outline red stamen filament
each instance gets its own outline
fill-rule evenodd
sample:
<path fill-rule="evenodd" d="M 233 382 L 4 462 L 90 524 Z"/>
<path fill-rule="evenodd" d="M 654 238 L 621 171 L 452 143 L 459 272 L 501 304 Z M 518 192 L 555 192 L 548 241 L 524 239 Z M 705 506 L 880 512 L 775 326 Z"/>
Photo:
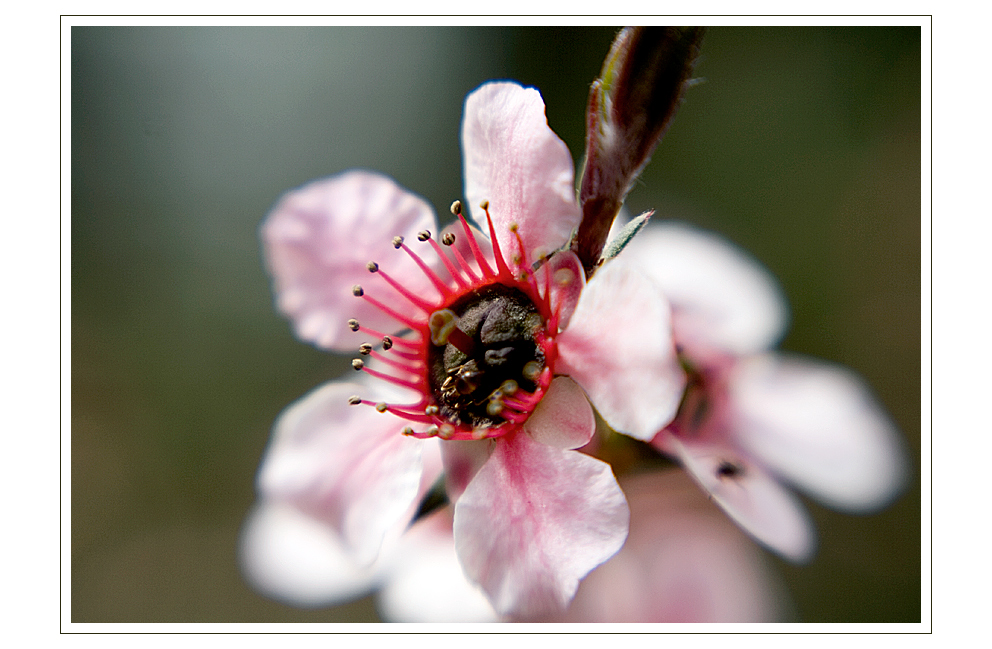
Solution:
<path fill-rule="evenodd" d="M 442 299 L 447 300 L 454 296 L 451 290 L 423 260 L 404 243 L 401 243 L 399 247 L 407 253 L 421 269 L 436 288 L 440 292 Z"/>
<path fill-rule="evenodd" d="M 380 275 L 385 281 L 410 302 L 428 314 L 435 309 L 435 304 L 424 299 L 418 296 L 403 286 L 389 275 L 377 267 L 374 273 Z"/>
<path fill-rule="evenodd" d="M 458 214 L 464 232 L 467 238 L 469 246 L 484 276 L 491 279 L 496 277 L 496 275 L 483 255 L 468 224 L 463 215 Z M 495 238 L 492 240 L 495 242 Z"/>
<path fill-rule="evenodd" d="M 468 284 L 458 270 L 444 252 L 438 243 L 431 237 L 428 241 L 444 265 L 447 270 L 459 287 L 463 288 L 467 288 Z M 470 276 L 470 279 L 474 280 L 474 278 Z"/>

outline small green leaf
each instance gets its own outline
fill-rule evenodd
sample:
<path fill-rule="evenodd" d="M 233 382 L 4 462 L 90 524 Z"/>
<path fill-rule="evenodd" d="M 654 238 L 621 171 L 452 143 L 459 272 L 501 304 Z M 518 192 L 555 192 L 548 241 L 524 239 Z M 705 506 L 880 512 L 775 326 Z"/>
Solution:
<path fill-rule="evenodd" d="M 617 256 L 627 245 L 633 238 L 648 222 L 655 211 L 651 210 L 636 217 L 625 225 L 614 239 L 608 243 L 601 258 L 602 263 Z"/>

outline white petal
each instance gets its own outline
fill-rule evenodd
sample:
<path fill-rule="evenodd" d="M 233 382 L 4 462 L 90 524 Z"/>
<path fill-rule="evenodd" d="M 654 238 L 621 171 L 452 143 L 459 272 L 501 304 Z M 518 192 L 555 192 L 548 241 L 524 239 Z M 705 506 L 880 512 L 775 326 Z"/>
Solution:
<path fill-rule="evenodd" d="M 551 383 L 547 392 L 537 407 L 524 424 L 524 430 L 538 442 L 565 449 L 574 449 L 583 446 L 590 441 L 595 431 L 595 416 L 586 396 L 578 384 L 566 377 L 556 377 Z"/>
<path fill-rule="evenodd" d="M 672 437 L 670 441 L 687 471 L 728 515 L 757 540 L 792 561 L 805 562 L 813 556 L 816 544 L 814 528 L 807 512 L 796 498 L 751 460 L 733 450 L 703 443 L 689 442 Z"/>
<path fill-rule="evenodd" d="M 569 604 L 581 578 L 620 549 L 628 533 L 629 509 L 609 465 L 576 451 L 562 450 L 535 442 L 526 434 L 517 433 L 498 439 L 495 450 L 455 505 L 454 532 L 458 555 L 470 580 L 481 585 L 498 614 L 529 618 L 561 611 Z"/>
<path fill-rule="evenodd" d="M 387 579 L 377 598 L 378 609 L 385 620 L 395 622 L 497 622 L 498 618 L 481 589 L 468 581 L 458 560 L 455 549 L 450 508 L 445 508 L 414 524 L 404 536 L 392 560 Z"/>
<path fill-rule="evenodd" d="M 488 232 L 485 216 L 478 204 L 487 199 L 501 248 L 507 259 L 518 247 L 508 228 L 509 224 L 515 222 L 531 262 L 565 244 L 574 229 L 578 226 L 581 214 L 576 201 L 573 163 L 567 147 L 548 126 L 543 101 L 538 91 L 510 82 L 490 82 L 477 89 L 466 98 L 462 129 L 465 193 L 473 218 L 484 232 Z"/>
<path fill-rule="evenodd" d="M 638 234 L 620 256 L 633 263 L 656 282 L 672 305 L 674 330 L 677 343 L 685 348 L 690 356 L 709 353 L 714 350 L 740 355 L 765 350 L 777 343 L 784 333 L 788 318 L 788 309 L 781 290 L 773 276 L 755 260 L 742 250 L 721 237 L 683 224 L 669 222 L 650 224 Z"/>
<path fill-rule="evenodd" d="M 655 285 L 631 266 L 618 259 L 604 265 L 587 285 L 580 298 L 568 328 L 558 337 L 559 361 L 555 371 L 570 376 L 585 390 L 596 409 L 614 429 L 644 441 L 649 440 L 674 418 L 685 383 L 685 378 L 677 359 L 671 336 L 668 304 Z"/>
<path fill-rule="evenodd" d="M 370 303 L 353 295 L 352 286 L 361 284 L 367 293 L 404 314 L 412 313 L 416 310 L 379 276 L 370 274 L 366 267 L 369 260 L 378 262 L 384 272 L 402 280 L 405 287 L 421 295 L 436 295 L 427 278 L 408 255 L 392 246 L 393 236 L 415 237 L 419 231 L 434 228 L 435 220 L 433 210 L 423 199 L 405 190 L 388 177 L 364 171 L 351 171 L 310 183 L 283 195 L 260 228 L 268 267 L 273 279 L 278 308 L 291 319 L 300 338 L 323 348 L 344 351 L 353 350 L 360 342 L 346 324 L 352 318 L 373 329 L 391 333 L 402 326 Z"/>
<path fill-rule="evenodd" d="M 259 472 L 258 488 L 262 498 L 273 498 L 291 502 L 307 513 L 333 526 L 359 561 L 370 562 L 375 558 L 385 534 L 408 514 L 417 495 L 422 473 L 422 441 L 402 436 L 403 421 L 387 413 L 379 414 L 373 407 L 348 405 L 347 398 L 355 394 L 368 397 L 370 388 L 366 385 L 333 382 L 318 388 L 288 408 L 275 423 L 273 439 Z"/>
<path fill-rule="evenodd" d="M 905 484 L 906 469 L 903 445 L 894 425 L 863 382 L 847 369 L 812 360 L 778 354 L 769 354 L 746 359 L 738 364 L 729 380 L 729 398 L 733 412 L 730 421 L 739 442 L 770 469 L 830 506 L 855 511 L 869 511 L 887 505 Z"/>
<path fill-rule="evenodd" d="M 310 517 L 288 504 L 270 501 L 257 506 L 249 516 L 242 531 L 239 553 L 243 574 L 252 587 L 269 597 L 293 606 L 306 607 L 332 606 L 358 597 L 372 590 L 378 578 L 378 565 L 363 566 L 356 563 L 332 529 L 324 523 Z"/>

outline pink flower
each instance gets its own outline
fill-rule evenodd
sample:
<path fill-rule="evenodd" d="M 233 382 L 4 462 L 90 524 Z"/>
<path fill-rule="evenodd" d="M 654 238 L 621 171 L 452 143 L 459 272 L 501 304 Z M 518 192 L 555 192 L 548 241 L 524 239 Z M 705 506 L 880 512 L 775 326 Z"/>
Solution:
<path fill-rule="evenodd" d="M 656 447 L 679 458 L 700 485 L 739 525 L 767 546 L 794 561 L 808 560 L 815 548 L 815 533 L 806 511 L 785 485 L 793 486 L 837 509 L 863 513 L 886 506 L 902 488 L 906 472 L 903 449 L 896 428 L 861 379 L 845 368 L 791 354 L 769 351 L 784 333 L 788 313 L 779 288 L 766 270 L 731 244 L 715 236 L 678 224 L 646 227 L 623 253 L 655 281 L 671 302 L 674 336 L 689 377 L 686 393 L 676 419 L 652 441 Z"/>
<path fill-rule="evenodd" d="M 586 284 L 581 262 L 566 248 L 580 220 L 569 151 L 547 125 L 539 92 L 510 83 L 489 83 L 467 97 L 462 131 L 466 192 L 474 218 L 490 232 L 488 240 L 462 218 L 434 241 L 435 215 L 424 201 L 379 174 L 355 170 L 307 185 L 284 196 L 263 224 L 262 235 L 280 309 L 293 321 L 299 337 L 331 351 L 361 349 L 352 366 L 365 373 L 361 383 L 334 382 L 313 392 L 281 415 L 257 482 L 263 502 L 287 503 L 334 528 L 348 551 L 370 562 L 387 536 L 410 520 L 419 497 L 440 471 L 423 464 L 424 445 L 440 443 L 453 515 L 455 547 L 467 577 L 482 588 L 498 613 L 535 615 L 564 609 L 584 575 L 618 551 L 626 536 L 629 509 L 609 465 L 575 450 L 590 441 L 596 426 L 591 404 L 613 428 L 646 442 L 674 417 L 684 385 L 671 340 L 668 303 L 655 285 L 620 259 L 607 262 Z"/>

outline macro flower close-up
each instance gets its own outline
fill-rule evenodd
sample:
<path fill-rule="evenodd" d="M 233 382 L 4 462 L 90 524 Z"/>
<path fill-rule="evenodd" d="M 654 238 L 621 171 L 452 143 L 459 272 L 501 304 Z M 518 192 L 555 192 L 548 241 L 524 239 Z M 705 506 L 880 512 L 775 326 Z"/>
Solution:
<path fill-rule="evenodd" d="M 910 631 L 925 621 L 928 463 L 921 350 L 921 147 L 928 40 L 919 25 L 864 27 L 356 27 L 97 27 L 63 16 L 71 106 L 71 294 L 71 445 L 66 444 L 64 529 L 72 536 L 63 563 L 66 628 L 119 623 L 332 623 L 331 633 L 380 629 L 340 623 L 464 623 L 468 633 L 587 631 L 708 632 L 710 623 L 886 623 Z M 719 626 L 721 631 L 791 629 Z"/>
<path fill-rule="evenodd" d="M 645 442 L 673 418 L 684 384 L 668 328 L 669 308 L 659 289 L 620 259 L 608 261 L 586 284 L 580 259 L 566 247 L 581 215 L 574 193 L 572 160 L 566 147 L 548 127 L 539 92 L 510 83 L 490 83 L 467 97 L 462 133 L 467 200 L 475 206 L 473 220 L 489 230 L 489 240 L 462 218 L 434 241 L 435 217 L 425 202 L 384 177 L 358 170 L 307 185 L 283 197 L 262 228 L 280 307 L 294 322 L 299 336 L 333 351 L 362 350 L 353 366 L 371 377 L 345 399 L 338 388 L 315 392 L 284 414 L 258 480 L 262 499 L 295 503 L 301 510 L 332 525 L 355 552 L 373 558 L 386 532 L 410 512 L 424 480 L 421 441 L 439 437 L 454 513 L 455 544 L 468 577 L 481 586 L 500 615 L 557 613 L 568 604 L 581 578 L 620 549 L 627 533 L 629 510 L 608 464 L 574 450 L 590 441 L 597 425 L 590 401 L 610 426 Z M 421 253 L 409 245 L 419 239 Z"/>

